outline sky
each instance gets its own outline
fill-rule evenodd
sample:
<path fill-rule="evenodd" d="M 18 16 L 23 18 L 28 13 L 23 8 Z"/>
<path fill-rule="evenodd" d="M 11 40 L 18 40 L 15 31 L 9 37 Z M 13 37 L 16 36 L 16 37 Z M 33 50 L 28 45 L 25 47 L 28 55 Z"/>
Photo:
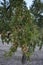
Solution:
<path fill-rule="evenodd" d="M 34 0 L 23 0 L 26 1 L 28 9 L 31 5 L 32 5 L 33 1 Z M 41 1 L 42 4 L 43 2 L 43 0 L 39 0 Z"/>
<path fill-rule="evenodd" d="M 33 0 L 23 0 L 25 1 L 28 8 L 29 10 L 29 8 L 32 4 Z M 1 3 L 2 0 L 0 0 Z"/>
<path fill-rule="evenodd" d="M 23 0 L 25 1 L 28 8 L 28 10 L 31 5 L 32 5 L 33 1 L 34 0 Z"/>

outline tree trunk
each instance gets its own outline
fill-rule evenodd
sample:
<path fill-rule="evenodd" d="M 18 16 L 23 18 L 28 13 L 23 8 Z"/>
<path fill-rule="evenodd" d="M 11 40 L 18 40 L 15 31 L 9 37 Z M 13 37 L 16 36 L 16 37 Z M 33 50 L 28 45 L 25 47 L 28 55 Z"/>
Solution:
<path fill-rule="evenodd" d="M 27 59 L 26 60 L 26 55 L 24 54 L 23 53 L 22 60 L 23 65 L 25 63 Z"/>

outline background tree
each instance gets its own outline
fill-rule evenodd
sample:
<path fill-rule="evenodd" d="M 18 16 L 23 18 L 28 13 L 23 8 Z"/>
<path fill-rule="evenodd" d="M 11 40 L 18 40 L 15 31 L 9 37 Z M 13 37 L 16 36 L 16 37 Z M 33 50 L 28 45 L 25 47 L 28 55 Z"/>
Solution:
<path fill-rule="evenodd" d="M 39 28 L 40 34 L 40 38 L 42 42 L 41 41 L 41 45 L 39 42 L 40 49 L 42 47 L 43 43 L 43 0 L 34 0 L 32 5 L 30 9 L 31 13 L 33 16 L 33 20 L 36 25 L 37 23 L 37 25 Z"/>
<path fill-rule="evenodd" d="M 1 2 L 0 11 L 0 30 L 2 42 L 5 43 L 3 41 L 5 40 L 6 41 L 8 42 L 10 40 L 7 41 L 7 36 L 8 37 L 9 37 L 7 32 L 12 30 L 9 29 L 11 29 L 9 25 L 9 22 L 12 14 L 10 6 L 10 2 L 5 0 L 4 0 Z"/>
<path fill-rule="evenodd" d="M 40 28 L 43 27 L 43 1 L 41 0 L 33 0 L 33 3 L 30 9 L 32 14 L 34 15 L 35 19 L 34 21 Z"/>

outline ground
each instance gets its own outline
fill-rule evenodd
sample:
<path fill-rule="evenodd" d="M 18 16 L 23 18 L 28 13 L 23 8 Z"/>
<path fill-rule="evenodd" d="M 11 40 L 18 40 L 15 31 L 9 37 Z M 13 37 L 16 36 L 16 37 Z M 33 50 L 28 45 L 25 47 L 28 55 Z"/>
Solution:
<path fill-rule="evenodd" d="M 13 53 L 12 57 L 5 57 L 4 55 L 5 51 L 8 51 L 11 45 L 10 43 L 9 45 L 5 44 L 3 45 L 1 41 L 0 44 L 0 65 L 39 65 L 43 65 L 43 47 L 42 50 L 39 50 L 37 46 L 35 50 L 35 51 L 31 57 L 31 60 L 29 61 L 27 61 L 23 64 L 22 63 L 21 61 L 22 57 L 22 53 L 21 48 L 18 47 L 17 51 L 15 52 L 17 53 Z"/>

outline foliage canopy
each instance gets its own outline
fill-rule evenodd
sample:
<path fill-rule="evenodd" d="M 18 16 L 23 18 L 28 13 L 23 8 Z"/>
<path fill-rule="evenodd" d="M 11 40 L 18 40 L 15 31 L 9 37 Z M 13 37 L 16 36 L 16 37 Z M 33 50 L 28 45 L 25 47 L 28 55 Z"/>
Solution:
<path fill-rule="evenodd" d="M 38 30 L 38 26 L 35 24 L 34 24 L 30 11 L 28 9 L 24 0 L 18 0 L 20 1 L 16 0 L 9 0 L 9 4 L 7 8 L 6 6 L 6 2 L 7 4 L 6 0 L 2 0 L 5 2 L 1 4 L 3 4 L 3 7 L 0 7 L 1 11 L 0 22 L 0 30 L 2 41 L 2 42 L 6 42 L 9 43 L 9 41 L 13 42 L 13 44 L 10 50 L 10 54 L 11 53 L 15 52 L 18 46 L 19 46 L 23 49 L 22 50 L 24 54 L 25 52 L 26 56 L 30 56 L 30 55 L 34 50 L 37 44 L 38 46 L 39 42 L 40 39 L 39 38 L 40 34 Z M 1 20 L 1 18 L 2 18 L 2 19 Z"/>

